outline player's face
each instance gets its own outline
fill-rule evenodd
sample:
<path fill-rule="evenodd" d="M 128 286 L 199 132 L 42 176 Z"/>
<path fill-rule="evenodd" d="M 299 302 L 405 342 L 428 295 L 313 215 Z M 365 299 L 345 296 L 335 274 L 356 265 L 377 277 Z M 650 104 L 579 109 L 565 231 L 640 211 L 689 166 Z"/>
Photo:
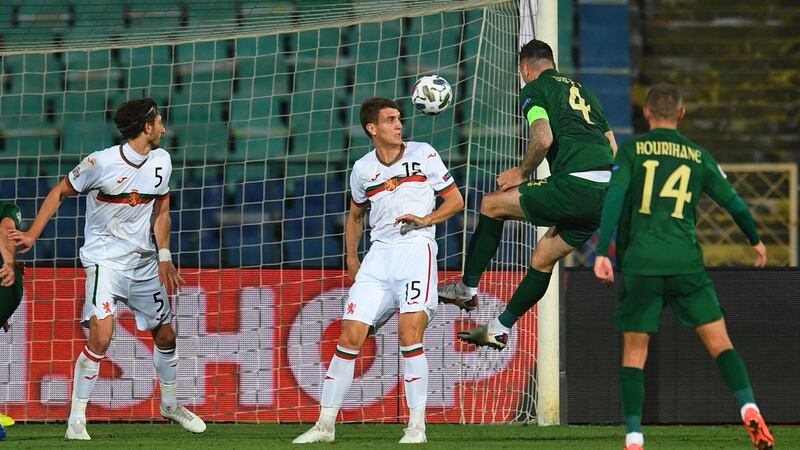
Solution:
<path fill-rule="evenodd" d="M 400 113 L 397 109 L 391 108 L 384 108 L 380 110 L 377 124 L 374 124 L 375 133 L 374 137 L 374 141 L 383 145 L 402 145 L 402 130 L 403 126 L 400 119 Z"/>
<path fill-rule="evenodd" d="M 167 132 L 163 124 L 162 118 L 159 113 L 154 120 L 154 122 L 151 128 L 149 137 L 148 141 L 152 148 L 159 148 L 161 136 Z"/>

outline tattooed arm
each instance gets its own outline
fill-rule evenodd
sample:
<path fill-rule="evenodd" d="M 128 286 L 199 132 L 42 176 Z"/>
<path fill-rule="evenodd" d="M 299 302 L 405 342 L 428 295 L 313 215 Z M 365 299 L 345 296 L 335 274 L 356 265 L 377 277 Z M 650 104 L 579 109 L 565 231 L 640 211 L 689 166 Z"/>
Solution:
<path fill-rule="evenodd" d="M 539 165 L 545 157 L 549 149 L 553 142 L 553 134 L 548 120 L 544 119 L 538 119 L 533 122 L 530 127 L 531 136 L 528 144 L 526 153 L 520 165 L 500 173 L 497 179 L 497 183 L 501 190 L 507 190 L 515 187 L 525 182 L 528 178 Z"/>

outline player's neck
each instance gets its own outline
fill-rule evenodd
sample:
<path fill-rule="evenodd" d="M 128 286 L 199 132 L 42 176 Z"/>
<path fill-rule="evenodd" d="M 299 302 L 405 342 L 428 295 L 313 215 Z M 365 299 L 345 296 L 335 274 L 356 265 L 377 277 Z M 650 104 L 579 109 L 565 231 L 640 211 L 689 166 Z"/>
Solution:
<path fill-rule="evenodd" d="M 400 143 L 402 144 L 396 145 L 382 145 L 376 144 L 376 151 L 377 155 L 381 162 L 385 165 L 390 165 L 397 161 L 403 153 L 404 149 L 404 144 Z"/>
<path fill-rule="evenodd" d="M 672 121 L 654 120 L 649 121 L 649 127 L 651 131 L 655 129 L 665 129 L 676 130 L 678 129 L 678 125 L 676 122 Z"/>
<path fill-rule="evenodd" d="M 144 139 L 133 139 L 127 141 L 127 144 L 137 153 L 143 156 L 148 155 L 152 149 L 151 145 Z"/>

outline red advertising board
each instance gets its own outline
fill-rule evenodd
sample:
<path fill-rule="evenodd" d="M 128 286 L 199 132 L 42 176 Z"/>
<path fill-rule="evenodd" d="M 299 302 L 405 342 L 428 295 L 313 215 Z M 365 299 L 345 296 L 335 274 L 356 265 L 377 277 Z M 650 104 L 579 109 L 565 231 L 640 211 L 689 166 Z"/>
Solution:
<path fill-rule="evenodd" d="M 343 302 L 349 283 L 341 270 L 284 270 L 226 269 L 218 270 L 181 270 L 186 282 L 179 295 L 172 300 L 180 357 L 178 399 L 208 421 L 267 422 L 313 422 L 317 418 L 322 379 L 336 344 Z M 501 422 L 513 420 L 528 393 L 535 355 L 535 319 L 531 313 L 520 321 L 503 353 L 458 343 L 456 333 L 462 328 L 493 319 L 519 282 L 520 272 L 486 273 L 482 286 L 481 309 L 465 315 L 452 305 L 442 305 L 426 332 L 425 347 L 430 369 L 428 416 L 429 422 Z M 82 315 L 85 278 L 82 268 L 37 269 L 26 271 L 25 299 L 13 319 L 12 330 L 0 339 L 0 398 L 5 412 L 18 420 L 64 420 L 68 417 L 74 361 L 85 344 L 86 333 L 77 321 Z M 90 420 L 134 421 L 158 419 L 158 385 L 152 362 L 152 342 L 148 333 L 136 330 L 132 311 L 121 306 L 115 336 L 100 371 L 88 414 Z M 403 422 L 406 412 L 402 383 L 402 367 L 395 318 L 368 340 L 357 362 L 355 380 L 342 408 L 343 421 Z M 439 274 L 442 280 L 456 274 Z"/>

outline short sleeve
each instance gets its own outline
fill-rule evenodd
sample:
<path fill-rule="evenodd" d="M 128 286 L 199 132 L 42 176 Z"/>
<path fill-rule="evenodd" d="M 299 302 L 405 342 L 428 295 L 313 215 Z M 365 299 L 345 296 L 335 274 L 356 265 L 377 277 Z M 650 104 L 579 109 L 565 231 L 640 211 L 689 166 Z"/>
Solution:
<path fill-rule="evenodd" d="M 439 153 L 429 146 L 425 149 L 425 174 L 429 184 L 438 195 L 443 195 L 456 187 L 455 181 L 441 159 Z"/>
<path fill-rule="evenodd" d="M 729 181 L 726 174 L 710 153 L 704 151 L 702 155 L 704 168 L 703 175 L 703 191 L 707 193 L 718 205 L 725 205 L 737 194 L 734 187 Z"/>
<path fill-rule="evenodd" d="M 96 151 L 85 158 L 67 175 L 66 179 L 71 188 L 77 193 L 87 192 L 98 187 L 102 175 L 102 171 L 97 162 Z"/>
<path fill-rule="evenodd" d="M 164 171 L 158 175 L 163 176 L 163 181 L 159 187 L 157 194 L 161 197 L 168 195 L 170 191 L 169 183 L 171 178 L 172 168 L 171 160 L 168 154 L 167 154 L 165 166 L 162 170 Z"/>
<path fill-rule="evenodd" d="M 633 145 L 623 144 L 617 153 L 615 161 L 612 167 L 612 174 L 611 185 L 616 185 L 626 191 L 629 186 L 634 163 L 633 150 L 634 149 Z"/>
<path fill-rule="evenodd" d="M 0 219 L 7 217 L 12 219 L 15 223 L 16 228 L 19 229 L 21 222 L 21 213 L 19 208 L 16 204 L 12 203 L 7 203 L 3 202 L 0 211 Z"/>
<path fill-rule="evenodd" d="M 350 176 L 350 186 L 352 201 L 356 204 L 360 206 L 365 206 L 368 201 L 364 187 L 359 181 L 358 172 L 358 167 L 354 166 Z"/>

